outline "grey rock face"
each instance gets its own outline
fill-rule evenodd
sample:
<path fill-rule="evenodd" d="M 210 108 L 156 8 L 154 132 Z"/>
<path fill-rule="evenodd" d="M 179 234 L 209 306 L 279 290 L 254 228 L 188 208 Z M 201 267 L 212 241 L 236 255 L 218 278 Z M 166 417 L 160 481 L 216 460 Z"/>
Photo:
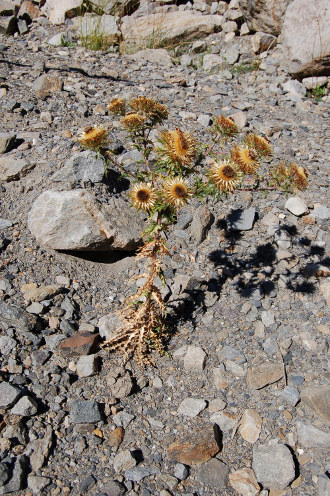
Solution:
<path fill-rule="evenodd" d="M 209 210 L 209 209 L 204 206 L 200 206 L 194 213 L 193 218 L 191 225 L 191 232 L 197 243 L 202 242 L 206 237 L 208 230 L 212 224 L 214 220 L 214 216 Z"/>
<path fill-rule="evenodd" d="M 26 469 L 27 461 L 26 456 L 22 455 L 15 458 L 11 459 L 12 464 L 11 472 L 11 476 L 8 482 L 0 488 L 0 495 L 10 493 L 16 491 L 20 491 L 24 486 L 26 478 Z"/>
<path fill-rule="evenodd" d="M 282 32 L 285 61 L 290 73 L 300 77 L 317 76 L 327 75 L 329 73 L 330 59 L 330 32 L 329 28 L 330 20 L 330 10 L 327 0 L 320 0 L 317 2 L 311 2 L 308 0 L 293 0 L 286 11 L 284 19 Z"/>
<path fill-rule="evenodd" d="M 278 489 L 283 489 L 289 485 L 295 478 L 295 470 L 294 461 L 291 452 L 285 445 L 277 444 L 270 444 L 256 447 L 253 452 L 253 462 L 252 466 L 257 478 L 258 482 L 267 488 Z"/>
<path fill-rule="evenodd" d="M 302 403 L 308 406 L 313 412 L 322 417 L 326 421 L 330 422 L 330 386 L 327 385 L 323 386 L 313 386 L 302 389 L 301 395 Z"/>
<path fill-rule="evenodd" d="M 75 183 L 91 181 L 93 183 L 101 182 L 103 178 L 105 169 L 105 160 L 94 152 L 87 150 L 86 151 L 74 154 L 64 165 L 61 169 L 54 174 L 51 179 L 56 182 L 63 181 L 71 181 Z"/>
<path fill-rule="evenodd" d="M 230 230 L 241 231 L 250 230 L 253 226 L 256 213 L 256 209 L 253 207 L 251 207 L 246 210 L 242 211 L 236 211 L 230 214 L 227 219 L 227 225 Z"/>
<path fill-rule="evenodd" d="M 281 33 L 283 19 L 286 9 L 291 0 L 239 0 L 239 5 L 241 10 L 250 30 L 255 31 L 262 31 L 277 36 Z"/>
<path fill-rule="evenodd" d="M 16 402 L 21 395 L 21 391 L 17 388 L 6 382 L 1 382 L 0 385 L 0 408 L 6 409 L 12 407 Z"/>
<path fill-rule="evenodd" d="M 70 416 L 70 420 L 74 423 L 95 423 L 101 420 L 101 415 L 98 403 L 92 400 L 83 400 L 77 399 L 72 401 L 70 404 L 71 409 Z"/>
<path fill-rule="evenodd" d="M 34 399 L 27 396 L 24 396 L 17 402 L 13 408 L 12 407 L 11 413 L 17 415 L 30 417 L 36 414 L 38 409 L 38 405 L 36 401 Z"/>
<path fill-rule="evenodd" d="M 76 250 L 80 251 L 93 250 L 132 250 L 137 247 L 144 224 L 143 220 L 130 209 L 129 204 L 123 200 L 112 198 L 109 204 L 105 205 L 100 204 L 90 193 L 82 190 L 60 192 L 48 190 L 41 194 L 34 202 L 28 216 L 28 227 L 39 243 L 47 248 L 62 250 Z"/>
<path fill-rule="evenodd" d="M 63 82 L 59 77 L 48 74 L 43 74 L 34 81 L 32 88 L 36 94 L 37 98 L 43 100 L 53 93 L 61 91 L 63 87 Z"/>
<path fill-rule="evenodd" d="M 16 345 L 16 341 L 12 338 L 8 336 L 1 336 L 0 339 L 0 345 L 1 355 L 4 356 L 9 355 Z"/>
<path fill-rule="evenodd" d="M 17 180 L 25 175 L 31 169 L 35 166 L 35 164 L 31 164 L 24 159 L 19 159 L 12 156 L 4 156 L 0 158 L 0 180 L 3 181 L 8 182 L 12 181 Z"/>
<path fill-rule="evenodd" d="M 35 326 L 37 321 L 36 317 L 30 314 L 24 310 L 20 308 L 13 305 L 8 304 L 0 300 L 0 322 L 7 330 L 9 327 L 13 327 L 19 330 L 26 330 L 31 331 Z"/>
<path fill-rule="evenodd" d="M 125 479 L 136 482 L 138 482 L 144 478 L 157 473 L 159 471 L 154 467 L 135 467 L 128 469 L 125 473 Z"/>
<path fill-rule="evenodd" d="M 16 138 L 16 134 L 10 133 L 0 133 L 0 154 L 7 152 L 9 150 Z"/>
<path fill-rule="evenodd" d="M 226 464 L 215 458 L 212 459 L 203 464 L 200 469 L 198 474 L 198 478 L 202 483 L 210 486 L 217 489 L 226 488 L 228 480 L 229 469 Z"/>
<path fill-rule="evenodd" d="M 313 426 L 314 425 L 307 424 L 301 421 L 296 421 L 296 428 L 298 437 L 298 441 L 302 446 L 307 447 L 330 447 L 330 434 Z"/>

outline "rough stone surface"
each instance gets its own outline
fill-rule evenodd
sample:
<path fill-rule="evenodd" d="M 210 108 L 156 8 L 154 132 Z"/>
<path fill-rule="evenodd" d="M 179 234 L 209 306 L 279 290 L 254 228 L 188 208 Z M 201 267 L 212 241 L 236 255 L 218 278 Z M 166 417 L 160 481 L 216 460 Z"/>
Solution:
<path fill-rule="evenodd" d="M 0 321 L 2 325 L 6 328 L 10 327 L 14 327 L 19 330 L 28 330 L 30 331 L 34 329 L 37 320 L 36 317 L 31 315 L 20 307 L 6 303 L 0 300 Z"/>
<path fill-rule="evenodd" d="M 278 381 L 283 377 L 283 369 L 281 365 L 274 363 L 265 362 L 260 365 L 251 369 L 248 373 L 246 377 L 246 381 L 248 386 L 255 389 L 260 389 L 268 385 Z"/>
<path fill-rule="evenodd" d="M 178 409 L 178 414 L 190 417 L 195 417 L 206 408 L 206 403 L 204 400 L 195 398 L 185 398 L 181 403 Z"/>
<path fill-rule="evenodd" d="M 36 414 L 38 410 L 38 403 L 32 398 L 27 396 L 23 396 L 15 405 L 12 409 L 11 412 L 12 414 L 17 415 L 30 417 Z"/>
<path fill-rule="evenodd" d="M 101 16 L 90 14 L 86 14 L 81 20 L 81 22 L 79 18 L 82 36 L 87 37 L 93 35 L 97 31 L 103 35 L 107 39 L 108 43 L 113 43 L 118 41 L 120 37 L 120 33 L 117 22 L 117 17 L 105 14 Z"/>
<path fill-rule="evenodd" d="M 28 160 L 16 158 L 13 156 L 4 156 L 0 158 L 0 180 L 7 182 L 11 181 L 15 181 L 19 179 L 28 173 L 28 171 L 34 168 L 35 164 L 32 164 L 27 161 Z"/>
<path fill-rule="evenodd" d="M 232 212 L 227 219 L 227 225 L 229 230 L 238 231 L 244 231 L 252 229 L 254 223 L 256 212 L 255 207 L 251 207 L 246 210 Z"/>
<path fill-rule="evenodd" d="M 46 8 L 48 12 L 48 17 L 51 23 L 56 24 L 63 24 L 65 20 L 66 16 L 71 17 L 75 14 L 75 11 L 81 7 L 84 1 L 80 0 L 47 0 L 46 4 Z"/>
<path fill-rule="evenodd" d="M 70 418 L 71 422 L 76 423 L 95 423 L 101 420 L 101 415 L 98 403 L 92 400 L 85 400 L 75 399 L 77 400 L 72 400 L 70 405 L 71 409 L 70 414 Z"/>
<path fill-rule="evenodd" d="M 260 487 L 257 481 L 254 471 L 250 468 L 243 468 L 229 474 L 229 482 L 231 486 L 237 491 L 240 496 L 257 496 L 260 492 Z"/>
<path fill-rule="evenodd" d="M 16 387 L 6 382 L 1 382 L 0 385 L 0 408 L 7 409 L 13 406 L 19 398 L 21 395 L 21 391 Z"/>
<path fill-rule="evenodd" d="M 227 487 L 228 481 L 229 468 L 226 464 L 217 459 L 213 458 L 202 465 L 198 473 L 198 479 L 205 484 L 215 489 L 223 489 Z"/>
<path fill-rule="evenodd" d="M 328 27 L 330 23 L 330 12 L 327 0 L 320 0 L 317 2 L 309 2 L 309 0 L 293 0 L 288 7 L 284 17 L 282 34 L 283 38 L 283 46 L 289 72 L 299 77 L 306 77 L 328 75 L 329 71 L 330 41 L 330 35 Z"/>
<path fill-rule="evenodd" d="M 292 197 L 287 200 L 285 204 L 285 208 L 290 211 L 293 215 L 298 216 L 308 213 L 308 209 L 306 205 L 303 200 L 298 197 Z"/>
<path fill-rule="evenodd" d="M 116 455 L 113 462 L 115 471 L 119 473 L 124 472 L 136 466 L 136 460 L 133 456 L 130 450 L 129 451 L 128 449 L 121 452 Z"/>
<path fill-rule="evenodd" d="M 98 336 L 85 331 L 81 331 L 76 333 L 69 338 L 62 340 L 59 345 L 59 349 L 66 354 L 70 356 L 84 355 L 88 355 L 93 352 L 96 348 L 98 339 Z"/>
<path fill-rule="evenodd" d="M 239 3 L 243 16 L 247 23 L 250 30 L 255 31 L 262 31 L 278 36 L 281 32 L 284 14 L 285 14 L 287 7 L 291 0 L 240 0 Z"/>
<path fill-rule="evenodd" d="M 287 446 L 280 444 L 275 444 L 262 445 L 255 447 L 253 453 L 253 461 L 252 466 L 258 481 L 263 487 L 280 490 L 285 488 L 295 479 L 295 470 L 294 461 L 291 453 Z"/>
<path fill-rule="evenodd" d="M 212 458 L 220 449 L 215 437 L 214 432 L 207 428 L 205 431 L 197 431 L 191 439 L 186 437 L 182 440 L 178 440 L 168 446 L 168 453 L 170 457 L 183 464 L 190 466 L 203 464 Z"/>
<path fill-rule="evenodd" d="M 56 182 L 60 181 L 85 182 L 90 181 L 93 183 L 101 182 L 103 178 L 105 169 L 105 160 L 94 152 L 86 150 L 86 151 L 74 154 L 64 165 L 60 170 L 53 175 L 51 179 Z"/>
<path fill-rule="evenodd" d="M 298 439 L 298 443 L 304 447 L 330 447 L 330 434 L 310 424 L 307 424 L 301 421 L 296 421 L 296 428 Z"/>
<path fill-rule="evenodd" d="M 201 205 L 195 212 L 191 224 L 191 232 L 193 236 L 197 243 L 201 243 L 206 237 L 208 231 L 214 220 L 214 217 L 207 207 Z"/>
<path fill-rule="evenodd" d="M 315 414 L 320 416 L 329 423 L 330 421 L 330 386 L 327 385 L 323 386 L 313 386 L 302 389 L 301 394 L 301 399 L 302 403 L 312 410 Z"/>
<path fill-rule="evenodd" d="M 262 425 L 262 420 L 260 416 L 256 411 L 251 409 L 247 409 L 244 413 L 241 420 L 239 430 L 240 433 L 243 438 L 250 443 L 254 443 L 258 440 Z"/>
<path fill-rule="evenodd" d="M 188 345 L 186 354 L 184 358 L 184 367 L 186 370 L 197 371 L 195 372 L 201 371 L 204 369 L 206 358 L 206 354 L 202 348 L 193 346 L 189 346 Z"/>
<path fill-rule="evenodd" d="M 132 211 L 124 200 L 113 199 L 107 207 L 99 204 L 91 194 L 85 191 L 47 191 L 41 194 L 34 203 L 29 213 L 28 222 L 29 228 L 36 237 L 38 242 L 44 246 L 59 250 L 76 250 L 80 251 L 93 250 L 132 250 L 137 246 L 143 227 L 143 223 L 138 216 L 132 221 Z"/>
<path fill-rule="evenodd" d="M 34 81 L 33 86 L 33 90 L 35 91 L 37 98 L 43 100 L 52 94 L 58 92 L 62 91 L 63 85 L 63 81 L 58 77 L 53 75 L 47 74 L 43 74 Z"/>
<path fill-rule="evenodd" d="M 2 154 L 10 150 L 10 149 L 14 142 L 16 138 L 16 134 L 12 133 L 4 133 L 0 132 L 0 154 Z"/>

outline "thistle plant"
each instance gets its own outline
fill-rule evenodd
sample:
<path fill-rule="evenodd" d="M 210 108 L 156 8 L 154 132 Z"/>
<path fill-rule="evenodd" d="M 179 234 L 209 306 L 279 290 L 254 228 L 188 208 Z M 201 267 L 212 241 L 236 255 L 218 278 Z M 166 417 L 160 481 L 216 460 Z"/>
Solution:
<path fill-rule="evenodd" d="M 281 164 L 272 169 L 270 165 L 272 158 L 272 148 L 267 138 L 251 133 L 243 136 L 238 127 L 232 119 L 223 116 L 215 117 L 209 143 L 199 144 L 193 134 L 178 128 L 171 130 L 159 129 L 157 140 L 151 138 L 151 132 L 164 124 L 168 117 L 168 109 L 156 100 L 142 96 L 126 101 L 120 97 L 111 101 L 108 107 L 109 112 L 120 118 L 120 124 L 127 134 L 130 142 L 141 154 L 144 159 L 135 172 L 125 169 L 111 152 L 111 144 L 108 137 L 109 130 L 99 126 L 85 129 L 79 140 L 84 147 L 99 151 L 105 157 L 108 167 L 115 167 L 132 179 L 129 195 L 132 206 L 148 214 L 148 224 L 141 236 L 144 243 L 136 258 L 145 260 L 146 272 L 138 277 L 144 281 L 141 287 L 125 301 L 119 313 L 123 324 L 108 342 L 104 343 L 111 351 L 120 351 L 126 360 L 133 356 L 138 364 L 143 366 L 152 364 L 151 352 L 156 349 L 161 356 L 164 352 L 163 336 L 166 330 L 166 308 L 159 285 L 159 280 L 164 281 L 164 255 L 170 255 L 166 245 L 166 232 L 176 220 L 180 209 L 195 197 L 202 198 L 211 194 L 223 199 L 236 190 L 257 189 L 265 190 L 277 188 L 286 190 L 306 188 L 308 174 L 306 170 L 293 164 Z M 265 163 L 269 174 L 259 175 L 259 168 Z M 245 181 L 249 175 L 251 179 L 246 186 Z"/>

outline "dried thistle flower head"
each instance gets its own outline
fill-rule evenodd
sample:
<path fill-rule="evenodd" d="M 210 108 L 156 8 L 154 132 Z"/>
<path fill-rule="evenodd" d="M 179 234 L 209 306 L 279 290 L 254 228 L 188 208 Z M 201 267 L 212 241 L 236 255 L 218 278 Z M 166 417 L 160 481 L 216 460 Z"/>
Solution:
<path fill-rule="evenodd" d="M 95 127 L 90 126 L 85 128 L 83 132 L 79 137 L 78 140 L 83 146 L 92 150 L 97 150 L 105 144 L 108 138 L 109 130 L 103 127 L 99 126 L 93 126 Z"/>
<path fill-rule="evenodd" d="M 307 179 L 309 175 L 308 171 L 301 166 L 297 166 L 296 164 L 292 164 L 291 167 L 290 174 L 293 182 L 295 186 L 299 189 L 304 189 L 307 187 L 308 181 Z"/>
<path fill-rule="evenodd" d="M 129 102 L 130 107 L 137 112 L 141 112 L 148 118 L 155 122 L 156 121 L 162 121 L 168 117 L 168 111 L 166 107 L 154 99 L 148 98 L 144 96 L 141 96 L 133 99 Z"/>
<path fill-rule="evenodd" d="M 163 189 L 163 196 L 165 200 L 170 206 L 178 208 L 182 206 L 187 203 L 192 194 L 191 188 L 186 180 L 180 177 L 177 177 L 172 179 L 168 179 L 164 182 Z"/>
<path fill-rule="evenodd" d="M 228 118 L 222 115 L 220 116 L 215 118 L 215 128 L 225 136 L 233 136 L 239 132 L 239 129 L 235 122 L 229 116 Z"/>
<path fill-rule="evenodd" d="M 122 125 L 129 131 L 135 131 L 139 129 L 144 125 L 146 121 L 145 117 L 138 113 L 130 113 L 125 116 L 121 121 Z"/>
<path fill-rule="evenodd" d="M 253 174 L 260 165 L 257 161 L 257 154 L 254 149 L 242 148 L 235 145 L 231 152 L 231 157 L 234 162 L 238 164 L 241 170 L 245 174 Z"/>
<path fill-rule="evenodd" d="M 196 141 L 191 134 L 184 132 L 179 128 L 176 128 L 175 131 L 165 131 L 160 133 L 160 137 L 159 141 L 161 142 L 162 146 L 157 150 L 160 154 L 170 158 L 173 161 L 178 163 L 182 165 L 189 165 L 197 153 Z"/>
<path fill-rule="evenodd" d="M 126 103 L 124 99 L 122 98 L 116 98 L 109 103 L 108 108 L 109 111 L 117 115 L 124 115 L 125 113 Z"/>
<path fill-rule="evenodd" d="M 264 137 L 254 134 L 249 134 L 246 136 L 246 140 L 248 148 L 251 149 L 255 150 L 258 155 L 263 156 L 269 156 L 272 154 L 272 150 L 268 139 Z"/>
<path fill-rule="evenodd" d="M 219 163 L 213 161 L 213 165 L 209 171 L 209 175 L 213 183 L 218 187 L 220 191 L 224 191 L 229 192 L 234 190 L 238 186 L 241 181 L 243 176 L 242 172 L 237 164 L 229 160 L 225 160 Z"/>
<path fill-rule="evenodd" d="M 153 208 L 157 199 L 157 195 L 153 187 L 150 184 L 141 182 L 134 185 L 130 193 L 131 200 L 133 204 L 136 208 L 148 211 Z"/>

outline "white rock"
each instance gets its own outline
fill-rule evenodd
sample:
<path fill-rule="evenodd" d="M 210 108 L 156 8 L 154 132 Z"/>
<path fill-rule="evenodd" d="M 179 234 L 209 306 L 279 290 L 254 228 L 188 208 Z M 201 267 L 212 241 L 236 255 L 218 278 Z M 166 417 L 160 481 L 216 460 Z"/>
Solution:
<path fill-rule="evenodd" d="M 189 346 L 188 345 L 186 354 L 184 358 L 184 368 L 185 370 L 196 371 L 201 371 L 204 369 L 206 358 L 206 354 L 202 348 L 200 347 L 193 346 Z"/>
<path fill-rule="evenodd" d="M 127 449 L 117 454 L 114 459 L 113 464 L 114 470 L 118 473 L 120 473 L 125 471 L 136 466 L 136 460 L 133 456 L 130 450 Z"/>
<path fill-rule="evenodd" d="M 230 431 L 236 426 L 237 420 L 235 416 L 227 412 L 217 412 L 211 415 L 210 418 L 210 422 L 217 424 L 223 432 L 228 432 Z"/>
<path fill-rule="evenodd" d="M 301 198 L 297 197 L 292 197 L 287 200 L 285 204 L 285 208 L 290 211 L 293 215 L 298 216 L 308 213 L 308 208 L 305 203 Z"/>
<path fill-rule="evenodd" d="M 89 377 L 93 375 L 97 372 L 97 355 L 93 354 L 94 355 L 89 355 L 81 356 L 78 361 L 76 365 L 76 368 L 78 376 L 82 378 L 87 377 Z"/>
<path fill-rule="evenodd" d="M 256 411 L 251 409 L 247 409 L 244 413 L 241 420 L 239 431 L 243 439 L 247 441 L 252 444 L 258 440 L 262 425 L 262 420 L 260 416 Z"/>
<path fill-rule="evenodd" d="M 195 417 L 200 414 L 199 413 L 205 409 L 207 405 L 205 401 L 201 399 L 191 398 L 185 398 L 181 403 L 178 409 L 178 414 L 187 416 L 191 417 Z"/>
<path fill-rule="evenodd" d="M 275 317 L 273 313 L 269 311 L 262 311 L 261 315 L 262 323 L 267 327 L 275 323 Z"/>
<path fill-rule="evenodd" d="M 46 11 L 48 11 L 48 18 L 52 24 L 61 24 L 65 22 L 66 14 L 70 14 L 71 18 L 74 13 L 78 9 L 83 5 L 83 0 L 47 0 L 45 7 Z"/>

